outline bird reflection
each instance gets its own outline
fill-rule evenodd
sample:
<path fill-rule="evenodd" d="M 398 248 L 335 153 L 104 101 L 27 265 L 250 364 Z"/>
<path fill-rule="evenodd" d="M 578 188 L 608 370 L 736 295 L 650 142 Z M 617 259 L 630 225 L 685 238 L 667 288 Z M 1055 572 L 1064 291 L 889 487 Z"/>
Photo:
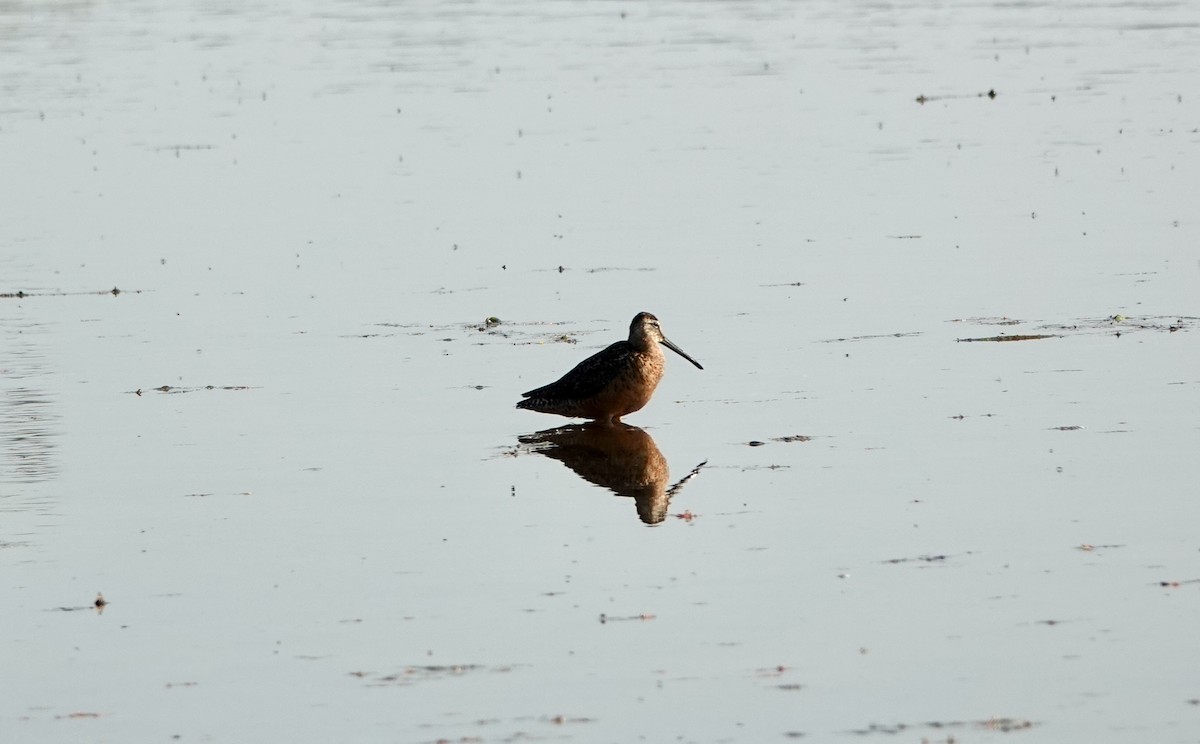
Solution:
<path fill-rule="evenodd" d="M 620 496 L 633 497 L 640 520 L 649 525 L 661 523 L 665 519 L 670 499 L 681 484 L 668 488 L 669 470 L 667 462 L 651 436 L 641 428 L 625 424 L 602 426 L 594 424 L 575 424 L 555 428 L 519 437 L 519 442 L 533 451 L 562 462 L 587 481 L 610 490 Z"/>

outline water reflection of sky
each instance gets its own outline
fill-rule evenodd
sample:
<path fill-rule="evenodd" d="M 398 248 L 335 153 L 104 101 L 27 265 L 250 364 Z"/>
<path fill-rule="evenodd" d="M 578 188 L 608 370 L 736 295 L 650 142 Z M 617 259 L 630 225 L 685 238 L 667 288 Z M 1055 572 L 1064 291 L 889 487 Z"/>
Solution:
<path fill-rule="evenodd" d="M 104 2 L 0 3 L 0 293 L 37 292 L 0 299 L 0 517 L 4 603 L 6 674 L 0 685 L 12 722 L 27 741 L 244 740 L 255 727 L 300 744 L 384 731 L 399 741 L 718 741 L 957 739 L 985 742 L 1179 740 L 1195 720 L 1197 611 L 1196 390 L 1196 142 L 1200 4 L 1186 3 L 503 2 Z M 634 429 L 592 436 L 557 419 L 512 409 L 517 395 L 619 338 L 637 310 L 656 312 L 707 366 L 694 375 L 677 358 Z M 1055 337 L 1014 343 L 956 343 L 1003 334 Z M 88 606 L 100 590 L 111 603 L 103 615 L 55 609 Z"/>

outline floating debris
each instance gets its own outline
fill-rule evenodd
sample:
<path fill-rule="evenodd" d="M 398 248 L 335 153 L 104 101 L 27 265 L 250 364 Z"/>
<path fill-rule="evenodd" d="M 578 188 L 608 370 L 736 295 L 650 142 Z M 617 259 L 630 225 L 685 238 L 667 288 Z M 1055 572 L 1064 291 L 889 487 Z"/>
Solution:
<path fill-rule="evenodd" d="M 1018 325 L 1026 322 L 1021 320 L 1003 316 L 997 317 L 975 317 L 963 319 L 952 319 L 946 322 L 959 323 L 968 323 L 978 325 Z"/>
<path fill-rule="evenodd" d="M 1059 337 L 1053 334 L 1027 334 L 1003 335 L 996 336 L 969 338 L 959 338 L 955 340 L 958 342 L 997 342 L 1038 340 Z"/>
<path fill-rule="evenodd" d="M 21 299 L 29 297 L 61 297 L 66 296 L 107 295 L 118 296 L 124 293 L 140 294 L 144 290 L 122 290 L 115 286 L 108 290 L 91 291 L 59 292 L 28 292 L 21 290 L 14 292 L 10 292 L 0 293 L 0 298 L 12 298 Z"/>
<path fill-rule="evenodd" d="M 788 435 L 786 436 L 771 438 L 770 441 L 783 443 L 806 442 L 812 441 L 813 437 L 808 435 Z M 764 446 L 768 443 L 760 440 L 753 440 L 746 442 L 747 446 L 756 447 Z"/>
<path fill-rule="evenodd" d="M 1194 328 L 1200 319 L 1193 316 L 1127 316 L 1120 313 L 1101 317 L 1083 318 L 1067 323 L 1040 323 L 1031 327 L 1029 333 L 972 338 L 958 338 L 958 342 L 987 341 L 1014 341 L 1069 336 L 1092 333 L 1100 333 L 1117 337 L 1136 332 L 1153 331 L 1173 333 Z M 954 319 L 947 322 L 983 325 L 1017 325 L 1030 322 L 1002 317 L 976 317 L 963 319 Z"/>
<path fill-rule="evenodd" d="M 495 329 L 503 323 L 497 316 L 490 316 L 484 320 L 482 324 L 471 324 L 470 327 L 474 330 L 481 332 L 504 335 Z"/>
<path fill-rule="evenodd" d="M 912 557 L 887 559 L 880 562 L 891 564 L 897 564 L 913 562 L 926 563 L 942 563 L 948 561 L 952 556 L 948 554 L 928 554 Z M 974 551 L 967 551 L 962 555 L 972 555 Z"/>
<path fill-rule="evenodd" d="M 1117 337 L 1139 331 L 1155 331 L 1173 333 L 1195 327 L 1200 317 L 1179 315 L 1161 316 L 1127 316 L 1120 313 L 1099 318 L 1083 318 L 1071 323 L 1044 325 L 1044 329 L 1075 333 L 1098 332 L 1111 333 Z"/>
<path fill-rule="evenodd" d="M 384 339 L 400 336 L 429 336 L 447 342 L 459 340 L 468 340 L 477 345 L 498 342 L 510 343 L 516 345 L 529 345 L 551 343 L 578 343 L 573 335 L 559 332 L 547 336 L 546 327 L 568 325 L 563 322 L 552 323 L 540 322 L 515 322 L 511 320 L 503 320 L 496 316 L 490 316 L 480 321 L 445 324 L 407 323 L 388 321 L 370 324 L 372 328 L 386 330 L 361 333 L 343 334 L 339 338 L 364 339 Z"/>
<path fill-rule="evenodd" d="M 583 270 L 587 273 L 598 273 L 624 271 L 643 272 L 651 272 L 657 270 L 653 267 L 595 267 Z"/>
<path fill-rule="evenodd" d="M 216 149 L 213 144 L 174 144 L 172 145 L 163 145 L 152 148 L 156 152 L 174 152 L 177 158 L 182 151 L 204 151 Z"/>
<path fill-rule="evenodd" d="M 258 389 L 252 386 L 238 385 L 217 386 L 212 385 L 189 387 L 164 385 L 146 390 L 139 388 L 133 391 L 126 391 L 141 397 L 144 393 L 153 392 L 158 392 L 168 394 L 176 394 L 203 391 L 223 390 L 230 391 L 234 391 Z"/>
<path fill-rule="evenodd" d="M 896 564 L 908 562 L 913 562 L 917 561 L 930 563 L 944 561 L 949 557 L 945 555 L 924 555 L 911 558 L 904 558 L 888 559 L 882 562 L 887 563 Z"/>
<path fill-rule="evenodd" d="M 630 616 L 618 617 L 613 617 L 602 613 L 599 617 L 600 624 L 606 624 L 610 622 L 627 621 L 648 621 L 656 619 L 656 615 L 652 614 L 644 614 Z"/>
<path fill-rule="evenodd" d="M 923 94 L 917 96 L 915 100 L 917 103 L 923 105 L 930 102 L 944 100 L 950 100 L 980 98 L 987 98 L 993 101 L 998 95 L 995 89 L 989 89 L 986 93 L 966 94 L 951 94 L 939 96 L 927 96 Z"/>
<path fill-rule="evenodd" d="M 1035 725 L 1031 720 L 1006 717 L 993 717 L 987 719 L 968 721 L 934 721 L 911 724 L 900 723 L 888 725 L 882 724 L 871 724 L 863 729 L 851 730 L 847 733 L 862 735 L 882 733 L 887 734 L 896 734 L 919 728 L 945 729 L 952 728 L 980 728 L 1008 733 L 1014 731 L 1029 729 Z"/>
<path fill-rule="evenodd" d="M 50 609 L 55 611 L 68 612 L 74 612 L 90 610 L 94 610 L 98 614 L 102 614 L 109 603 L 104 597 L 102 593 L 98 592 L 93 602 L 89 605 L 73 606 L 61 606 Z"/>
<path fill-rule="evenodd" d="M 858 342 L 859 341 L 888 338 L 904 338 L 922 336 L 924 332 L 916 331 L 914 332 L 898 332 L 886 334 L 865 335 L 861 336 L 826 339 L 819 340 L 819 343 Z"/>
<path fill-rule="evenodd" d="M 568 717 L 560 714 L 554 716 L 542 718 L 543 721 L 557 725 L 562 725 L 572 723 L 590 723 L 595 721 L 596 719 L 584 717 Z"/>
<path fill-rule="evenodd" d="M 1200 579 L 1193 579 L 1189 580 L 1166 580 L 1157 582 L 1157 586 L 1168 588 L 1176 588 L 1188 584 L 1195 584 L 1200 583 Z"/>
<path fill-rule="evenodd" d="M 57 719 L 93 719 L 102 717 L 103 714 L 95 712 L 84 712 L 74 712 L 61 716 L 56 716 Z"/>
<path fill-rule="evenodd" d="M 407 686 L 420 682 L 462 676 L 466 674 L 479 672 L 506 673 L 513 671 L 513 666 L 489 666 L 478 664 L 453 664 L 451 665 L 418 665 L 408 666 L 397 672 L 385 674 L 362 671 L 355 671 L 348 673 L 352 676 L 367 680 L 370 686 Z"/>

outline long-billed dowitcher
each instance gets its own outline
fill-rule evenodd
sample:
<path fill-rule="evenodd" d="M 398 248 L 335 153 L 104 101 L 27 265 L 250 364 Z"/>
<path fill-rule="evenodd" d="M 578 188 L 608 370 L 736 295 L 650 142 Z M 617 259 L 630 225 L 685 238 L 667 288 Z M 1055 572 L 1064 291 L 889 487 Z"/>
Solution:
<path fill-rule="evenodd" d="M 701 370 L 701 365 L 663 335 L 657 317 L 642 311 L 631 322 L 628 340 L 617 342 L 583 361 L 554 383 L 523 393 L 524 400 L 517 402 L 517 408 L 571 417 L 591 419 L 607 424 L 618 423 L 621 416 L 640 410 L 647 404 L 663 375 L 665 358 L 658 344 L 663 345 L 682 356 Z"/>

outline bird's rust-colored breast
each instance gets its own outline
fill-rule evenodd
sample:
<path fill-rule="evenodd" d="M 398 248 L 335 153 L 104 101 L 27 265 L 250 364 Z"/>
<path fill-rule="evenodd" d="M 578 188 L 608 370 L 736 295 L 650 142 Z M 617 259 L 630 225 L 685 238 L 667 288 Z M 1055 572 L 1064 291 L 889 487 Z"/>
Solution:
<path fill-rule="evenodd" d="M 656 355 L 652 353 L 637 353 L 629 355 L 628 362 L 609 382 L 600 392 L 588 400 L 580 402 L 580 408 L 584 411 L 583 416 L 591 418 L 617 418 L 642 409 L 650 400 L 663 375 L 664 361 L 661 352 Z"/>

